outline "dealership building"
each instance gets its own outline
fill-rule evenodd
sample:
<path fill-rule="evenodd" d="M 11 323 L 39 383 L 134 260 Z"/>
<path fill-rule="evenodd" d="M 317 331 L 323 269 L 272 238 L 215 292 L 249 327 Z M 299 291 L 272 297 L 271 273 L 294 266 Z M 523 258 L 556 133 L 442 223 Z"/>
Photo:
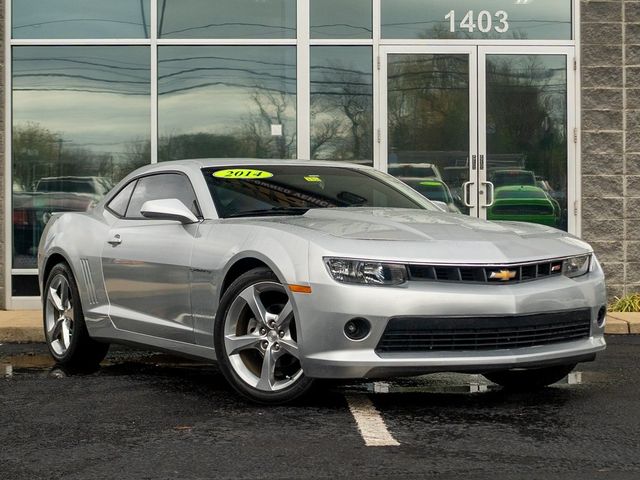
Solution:
<path fill-rule="evenodd" d="M 126 174 L 141 165 L 184 158 L 222 157 L 327 159 L 367 164 L 401 178 L 429 198 L 445 202 L 451 211 L 487 219 L 530 221 L 564 229 L 592 243 L 606 271 L 611 297 L 640 290 L 640 1 L 607 0 L 82 0 L 0 0 L 3 45 L 0 147 L 5 152 L 0 175 L 4 183 L 0 240 L 0 307 L 6 309 L 38 308 L 37 247 L 43 227 L 53 211 L 86 211 Z"/>

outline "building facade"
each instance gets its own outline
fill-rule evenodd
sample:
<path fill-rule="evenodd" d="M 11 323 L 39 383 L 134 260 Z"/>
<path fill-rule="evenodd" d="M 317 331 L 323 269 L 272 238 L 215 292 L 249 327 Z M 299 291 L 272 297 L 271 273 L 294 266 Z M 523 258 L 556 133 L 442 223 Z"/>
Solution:
<path fill-rule="evenodd" d="M 371 165 L 401 178 L 428 197 L 448 203 L 450 210 L 487 219 L 530 221 L 564 229 L 592 243 L 606 271 L 612 297 L 640 289 L 640 243 L 635 234 L 640 226 L 640 1 L 519 0 L 269 0 L 85 0 L 81 6 L 74 0 L 0 0 L 3 34 L 1 144 L 5 160 L 0 167 L 4 186 L 0 240 L 2 307 L 10 309 L 37 307 L 36 246 L 50 212 L 87 210 L 130 170 L 148 163 L 195 157 L 301 158 L 341 160 Z"/>

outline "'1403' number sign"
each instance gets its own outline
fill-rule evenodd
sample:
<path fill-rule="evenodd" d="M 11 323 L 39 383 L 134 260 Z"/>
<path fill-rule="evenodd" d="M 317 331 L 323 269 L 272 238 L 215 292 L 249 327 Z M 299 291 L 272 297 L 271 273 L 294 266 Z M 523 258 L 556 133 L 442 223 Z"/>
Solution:
<path fill-rule="evenodd" d="M 473 34 L 476 29 L 483 33 L 487 33 L 493 30 L 499 33 L 506 33 L 509 29 L 508 16 L 507 12 L 501 10 L 492 15 L 491 11 L 481 10 L 476 17 L 473 10 L 468 11 L 459 24 L 456 21 L 456 13 L 452 9 L 444 18 L 450 22 L 450 32 L 454 33 L 458 30 L 465 30 Z"/>

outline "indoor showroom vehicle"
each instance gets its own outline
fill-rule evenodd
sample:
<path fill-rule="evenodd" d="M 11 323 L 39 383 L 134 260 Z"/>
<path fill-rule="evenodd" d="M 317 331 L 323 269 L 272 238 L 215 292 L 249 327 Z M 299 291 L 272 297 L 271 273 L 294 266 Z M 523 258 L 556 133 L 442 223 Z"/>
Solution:
<path fill-rule="evenodd" d="M 491 222 L 447 212 L 397 179 L 369 167 L 332 162 L 255 160 L 187 160 L 149 165 L 129 174 L 89 212 L 53 214 L 44 229 L 38 253 L 46 338 L 52 355 L 62 366 L 95 367 L 105 357 L 110 343 L 142 345 L 194 358 L 216 361 L 225 377 L 237 392 L 258 403 L 287 403 L 308 391 L 316 379 L 386 378 L 444 371 L 481 373 L 497 384 L 514 389 L 542 388 L 561 379 L 580 362 L 590 361 L 605 348 L 604 332 L 606 296 L 603 272 L 590 246 L 574 236 L 547 226 L 514 222 Z"/>

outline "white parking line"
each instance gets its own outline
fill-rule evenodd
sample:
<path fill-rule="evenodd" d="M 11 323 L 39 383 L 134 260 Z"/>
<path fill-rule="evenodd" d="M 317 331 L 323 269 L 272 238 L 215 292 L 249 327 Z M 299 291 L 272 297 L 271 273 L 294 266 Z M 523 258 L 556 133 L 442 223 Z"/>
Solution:
<path fill-rule="evenodd" d="M 401 444 L 390 434 L 382 417 L 369 398 L 365 395 L 347 395 L 346 398 L 350 410 L 357 424 L 359 430 L 366 446 L 378 447 L 379 446 L 398 446 Z"/>

